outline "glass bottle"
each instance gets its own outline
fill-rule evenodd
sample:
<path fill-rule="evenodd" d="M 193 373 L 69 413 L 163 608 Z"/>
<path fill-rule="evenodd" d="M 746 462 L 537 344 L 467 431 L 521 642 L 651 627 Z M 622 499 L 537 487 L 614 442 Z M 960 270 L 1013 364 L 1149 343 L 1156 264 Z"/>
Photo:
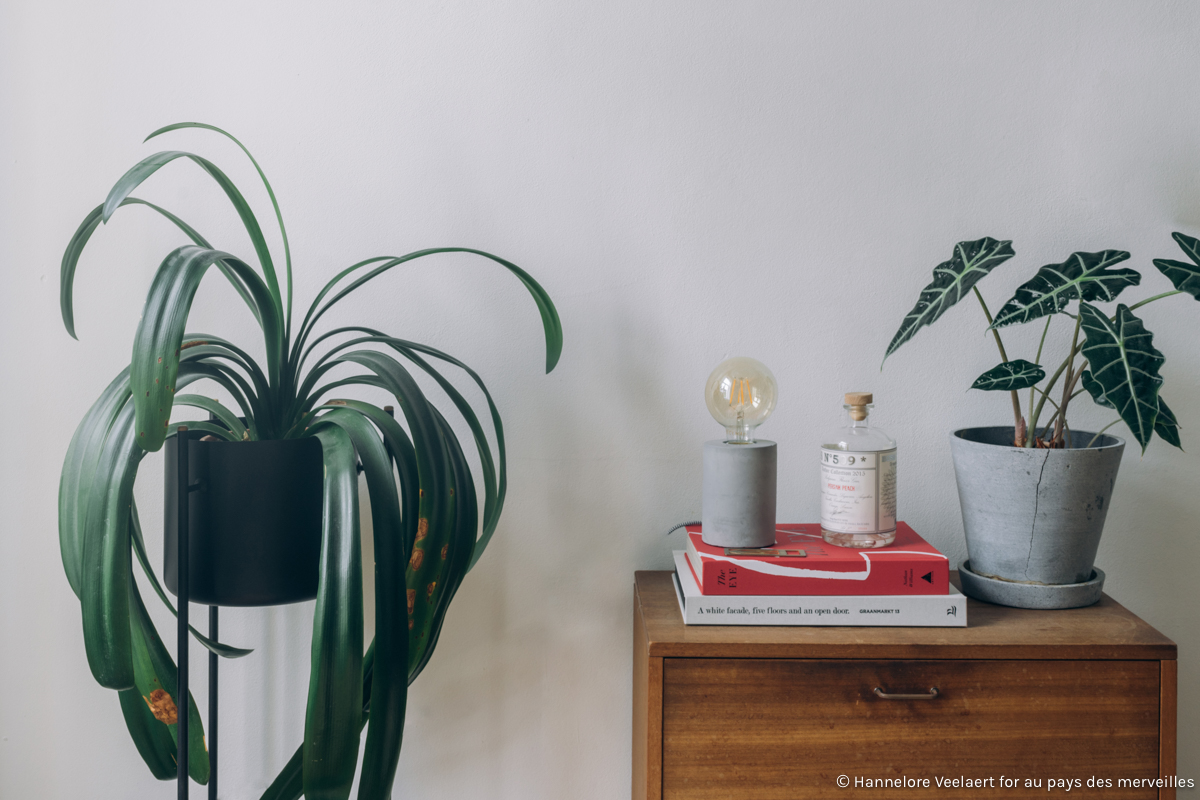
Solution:
<path fill-rule="evenodd" d="M 859 548 L 880 548 L 894 543 L 896 530 L 896 442 L 881 430 L 869 426 L 868 417 L 873 405 L 873 394 L 857 392 L 845 394 L 845 407 L 850 423 L 826 438 L 821 448 L 821 525 L 824 541 L 834 545 Z"/>

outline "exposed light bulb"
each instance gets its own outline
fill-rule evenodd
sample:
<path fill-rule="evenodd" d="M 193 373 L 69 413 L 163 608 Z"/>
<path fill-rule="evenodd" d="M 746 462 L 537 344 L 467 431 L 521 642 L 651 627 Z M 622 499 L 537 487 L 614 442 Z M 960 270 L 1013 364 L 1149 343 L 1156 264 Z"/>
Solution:
<path fill-rule="evenodd" d="M 769 368 L 757 360 L 746 357 L 733 357 L 722 362 L 716 367 L 707 380 L 705 392 L 706 405 L 715 420 L 726 428 L 726 443 L 747 444 L 755 442 L 754 430 L 768 418 L 774 409 L 777 397 L 777 383 Z"/>

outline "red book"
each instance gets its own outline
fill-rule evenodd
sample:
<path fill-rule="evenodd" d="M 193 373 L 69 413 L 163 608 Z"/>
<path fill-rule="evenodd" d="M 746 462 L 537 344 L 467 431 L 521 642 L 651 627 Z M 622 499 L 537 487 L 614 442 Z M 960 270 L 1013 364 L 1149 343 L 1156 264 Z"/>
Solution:
<path fill-rule="evenodd" d="M 949 560 L 903 522 L 898 521 L 895 542 L 886 548 L 863 549 L 834 546 L 823 542 L 819 523 L 777 525 L 775 548 L 764 548 L 764 553 L 772 550 L 803 551 L 803 556 L 759 555 L 753 549 L 731 550 L 704 544 L 699 526 L 688 526 L 687 561 L 704 595 L 802 595 L 823 596 L 884 595 L 928 595 L 949 593 Z"/>

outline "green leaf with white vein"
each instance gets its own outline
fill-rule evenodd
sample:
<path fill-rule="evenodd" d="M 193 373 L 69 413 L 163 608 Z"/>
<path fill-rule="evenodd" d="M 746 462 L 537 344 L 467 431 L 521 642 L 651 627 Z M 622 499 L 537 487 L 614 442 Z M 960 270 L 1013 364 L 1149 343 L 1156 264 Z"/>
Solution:
<path fill-rule="evenodd" d="M 1172 237 L 1191 260 L 1200 266 L 1200 240 L 1190 236 L 1177 232 L 1173 232 Z"/>
<path fill-rule="evenodd" d="M 1081 326 L 1087 337 L 1081 351 L 1091 365 L 1091 375 L 1103 390 L 1103 395 L 1115 408 L 1141 446 L 1143 453 L 1154 432 L 1159 410 L 1158 392 L 1162 382 L 1159 369 L 1164 361 L 1163 355 L 1152 346 L 1152 333 L 1146 330 L 1141 320 L 1123 304 L 1119 305 L 1114 321 L 1089 303 L 1080 303 Z"/>
<path fill-rule="evenodd" d="M 1159 436 L 1170 444 L 1182 450 L 1178 426 L 1175 416 L 1160 395 L 1158 399 L 1158 414 L 1156 418 L 1154 430 Z"/>
<path fill-rule="evenodd" d="M 889 345 L 885 354 L 885 359 L 916 334 L 921 327 L 931 324 L 969 292 L 971 288 L 994 268 L 1014 255 L 1010 240 L 1001 241 L 986 237 L 977 241 L 961 242 L 956 245 L 951 259 L 938 265 L 933 271 L 933 281 L 922 290 L 917 303 L 905 318 Z"/>
<path fill-rule="evenodd" d="M 1141 277 L 1140 273 L 1130 268 L 1111 269 L 1112 265 L 1128 260 L 1130 255 L 1127 251 L 1106 250 L 1098 253 L 1075 252 L 1063 263 L 1043 266 L 1032 279 L 1021 285 L 1010 300 L 1000 309 L 991 325 L 992 329 L 1029 321 L 1062 311 L 1071 300 L 1094 301 L 1113 301 L 1125 287 L 1139 285 Z"/>
<path fill-rule="evenodd" d="M 1188 293 L 1200 301 L 1200 265 L 1200 240 L 1176 232 L 1171 235 L 1184 251 L 1196 264 L 1192 264 L 1166 259 L 1154 259 L 1153 263 L 1171 282 L 1176 289 Z"/>
<path fill-rule="evenodd" d="M 1104 389 L 1092 375 L 1089 370 L 1084 370 L 1081 376 L 1081 381 L 1084 387 L 1097 405 L 1106 408 L 1115 408 L 1112 402 L 1108 400 L 1104 393 Z"/>
<path fill-rule="evenodd" d="M 1034 386 L 1045 377 L 1045 372 L 1041 366 L 1022 359 L 1002 363 L 984 373 L 977 378 L 970 388 L 988 391 L 1009 391 L 1028 388 Z"/>
<path fill-rule="evenodd" d="M 1158 398 L 1158 411 L 1154 425 L 1154 432 L 1170 444 L 1182 449 L 1176 418 L 1160 394 Z M 1088 370 L 1084 370 L 1081 377 L 1082 384 L 1097 405 L 1107 408 L 1114 408 L 1113 404 L 1108 400 L 1104 393 L 1104 389 Z"/>

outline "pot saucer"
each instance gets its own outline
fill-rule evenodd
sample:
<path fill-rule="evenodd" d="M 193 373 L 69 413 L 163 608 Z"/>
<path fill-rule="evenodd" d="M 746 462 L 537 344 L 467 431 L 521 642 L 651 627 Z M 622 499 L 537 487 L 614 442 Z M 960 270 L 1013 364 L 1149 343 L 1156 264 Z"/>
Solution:
<path fill-rule="evenodd" d="M 1106 573 L 1098 568 L 1093 568 L 1091 579 L 1081 583 L 1054 585 L 1026 584 L 985 577 L 971 571 L 969 559 L 960 565 L 959 574 L 963 593 L 972 598 L 995 604 L 1019 608 L 1036 609 L 1064 609 L 1088 606 L 1100 601 Z"/>

